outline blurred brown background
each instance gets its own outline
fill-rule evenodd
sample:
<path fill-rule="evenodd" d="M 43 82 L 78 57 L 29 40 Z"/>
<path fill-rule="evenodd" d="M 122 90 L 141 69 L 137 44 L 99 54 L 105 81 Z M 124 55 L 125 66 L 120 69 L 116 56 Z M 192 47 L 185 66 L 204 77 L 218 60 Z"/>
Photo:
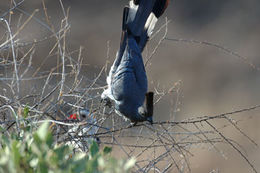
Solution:
<path fill-rule="evenodd" d="M 259 49 L 260 39 L 260 1 L 254 0 L 171 0 L 169 7 L 158 23 L 157 29 L 165 23 L 165 16 L 169 21 L 167 38 L 182 38 L 213 42 L 230 49 L 247 58 L 246 61 L 224 53 L 216 48 L 203 45 L 179 42 L 164 41 L 160 46 L 147 67 L 150 89 L 154 91 L 154 87 L 161 91 L 171 88 L 175 82 L 181 81 L 178 111 L 172 114 L 179 120 L 191 117 L 206 115 L 214 115 L 260 104 L 260 71 L 249 66 L 246 62 L 251 62 L 257 67 L 260 67 Z M 92 78 L 108 60 L 112 63 L 119 45 L 122 10 L 129 0 L 63 0 L 65 9 L 69 8 L 69 22 L 71 26 L 71 32 L 69 33 L 68 44 L 71 51 L 83 46 L 84 63 L 89 64 L 83 71 Z M 201 150 L 193 150 L 195 156 L 191 158 L 191 166 L 194 172 L 209 172 L 215 169 L 225 173 L 236 172 L 249 172 L 250 168 L 238 154 L 229 149 L 224 149 L 229 160 L 225 160 L 213 151 Z M 260 145 L 259 124 L 259 111 L 245 112 L 239 118 L 243 120 L 238 125 Z M 244 146 L 249 158 L 260 172 L 260 151 L 239 134 L 232 128 L 225 132 L 228 136 L 238 141 Z M 176 94 L 168 94 L 155 107 L 155 120 L 168 120 L 171 113 L 171 107 L 176 105 Z M 26 41 L 50 35 L 49 31 L 33 20 L 20 35 L 20 39 Z M 58 0 L 45 0 L 46 6 L 52 22 L 58 30 L 60 24 L 60 20 L 64 17 Z M 41 0 L 25 0 L 20 8 L 30 13 L 36 8 L 40 10 L 35 16 L 45 23 Z M 43 43 L 38 45 L 36 54 L 38 59 L 33 62 L 35 66 L 41 61 L 41 57 L 47 55 L 50 48 L 48 44 Z M 164 28 L 150 43 L 144 53 L 144 58 L 151 53 L 154 47 L 162 37 L 164 33 Z M 0 0 L 0 16 L 8 9 L 10 0 Z M 46 70 L 50 67 L 46 66 Z"/>

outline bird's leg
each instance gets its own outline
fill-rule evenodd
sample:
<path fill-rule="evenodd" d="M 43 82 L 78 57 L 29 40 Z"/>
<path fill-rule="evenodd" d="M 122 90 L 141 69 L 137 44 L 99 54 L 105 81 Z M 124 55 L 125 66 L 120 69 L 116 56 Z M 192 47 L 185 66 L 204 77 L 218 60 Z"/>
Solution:
<path fill-rule="evenodd" d="M 131 122 L 127 128 L 131 128 L 137 125 L 137 122 Z"/>
<path fill-rule="evenodd" d="M 111 108 L 112 106 L 112 101 L 108 98 L 103 98 L 105 99 L 101 99 L 101 101 L 100 101 L 103 105 L 108 107 Z"/>

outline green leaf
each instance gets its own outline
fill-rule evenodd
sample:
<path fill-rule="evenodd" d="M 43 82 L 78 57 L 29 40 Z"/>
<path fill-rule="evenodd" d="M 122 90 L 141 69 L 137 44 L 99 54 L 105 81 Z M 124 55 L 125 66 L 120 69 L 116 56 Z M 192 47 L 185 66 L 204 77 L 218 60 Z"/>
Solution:
<path fill-rule="evenodd" d="M 46 141 L 46 140 L 48 136 L 49 130 L 48 131 L 49 125 L 49 123 L 48 122 L 44 122 L 37 131 L 36 133 L 38 136 L 42 141 Z"/>
<path fill-rule="evenodd" d="M 4 132 L 5 131 L 1 126 L 0 129 L 0 133 Z"/>
<path fill-rule="evenodd" d="M 0 143 L 1 141 L 1 145 L 3 145 L 3 147 L 7 145 L 8 147 L 10 144 L 10 140 L 7 136 L 3 135 L 5 136 L 2 136 Z"/>
<path fill-rule="evenodd" d="M 36 132 L 33 136 L 33 143 L 31 143 L 35 145 L 36 143 L 37 147 L 41 145 L 42 143 L 42 142 L 38 134 Z"/>
<path fill-rule="evenodd" d="M 105 146 L 103 150 L 103 153 L 106 155 L 110 153 L 111 153 L 112 149 L 112 147 L 109 147 Z"/>
<path fill-rule="evenodd" d="M 37 158 L 33 158 L 35 159 L 32 159 L 29 163 L 30 166 L 34 168 L 38 165 L 39 159 Z"/>
<path fill-rule="evenodd" d="M 27 118 L 29 113 L 29 109 L 28 105 L 26 105 L 23 111 L 23 117 L 26 118 Z"/>
<path fill-rule="evenodd" d="M 51 145 L 52 146 L 54 141 L 53 138 L 52 134 L 49 132 L 49 129 L 47 135 L 45 139 L 46 143 L 50 149 Z"/>
<path fill-rule="evenodd" d="M 92 158 L 99 152 L 99 148 L 97 142 L 93 141 L 92 145 L 90 147 L 90 155 Z"/>
<path fill-rule="evenodd" d="M 41 160 L 39 164 L 38 171 L 40 173 L 48 173 L 48 166 L 46 162 L 42 160 Z"/>
<path fill-rule="evenodd" d="M 65 145 L 59 147 L 55 149 L 54 148 L 55 157 L 57 157 L 58 162 L 59 160 L 63 160 L 68 153 L 69 147 Z"/>
<path fill-rule="evenodd" d="M 12 146 L 12 153 L 14 161 L 16 167 L 19 168 L 19 165 L 21 156 L 19 150 L 19 145 L 18 141 L 13 141 Z"/>
<path fill-rule="evenodd" d="M 9 162 L 7 161 L 10 161 L 8 156 L 6 155 L 2 155 L 0 158 L 0 165 L 5 165 Z M 0 170 L 0 172 L 1 172 L 1 171 Z"/>
<path fill-rule="evenodd" d="M 86 166 L 87 160 L 85 157 L 81 159 L 73 162 L 71 166 L 72 166 L 72 172 L 84 172 L 85 169 L 86 171 Z"/>
<path fill-rule="evenodd" d="M 132 158 L 128 160 L 124 166 L 124 170 L 127 171 L 132 168 L 135 164 L 136 162 L 135 158 Z"/>
<path fill-rule="evenodd" d="M 85 172 L 88 173 L 94 173 L 98 172 L 98 161 L 96 157 L 95 159 L 91 160 L 88 161 L 86 167 L 87 165 L 86 170 Z"/>

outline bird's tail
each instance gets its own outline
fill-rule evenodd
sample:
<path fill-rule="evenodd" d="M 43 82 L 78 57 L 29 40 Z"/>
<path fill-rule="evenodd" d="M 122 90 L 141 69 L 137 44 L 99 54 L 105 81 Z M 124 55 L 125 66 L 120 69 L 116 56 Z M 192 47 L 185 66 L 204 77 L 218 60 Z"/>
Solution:
<path fill-rule="evenodd" d="M 152 34 L 159 17 L 163 14 L 168 5 L 170 0 L 130 0 L 129 5 L 130 6 L 125 7 L 123 11 L 122 30 L 121 37 L 120 48 L 117 55 L 117 58 L 113 66 L 115 69 L 111 69 L 113 73 L 119 65 L 126 46 L 127 35 L 132 35 L 136 40 L 138 44 L 141 51 L 142 52 L 149 38 Z"/>
<path fill-rule="evenodd" d="M 152 12 L 153 10 L 154 5 L 156 2 L 156 0 L 138 0 L 140 1 L 131 0 L 129 3 L 129 11 L 127 20 L 126 25 L 127 23 L 128 32 L 129 32 L 135 37 L 139 37 L 141 36 L 144 29 L 144 27 L 148 18 Z"/>
<path fill-rule="evenodd" d="M 153 92 L 149 92 L 147 93 L 146 94 L 146 108 L 147 114 L 146 112 L 146 116 L 152 123 L 153 111 L 153 100 L 154 94 Z"/>
<path fill-rule="evenodd" d="M 170 0 L 156 0 L 155 4 L 154 5 L 153 11 L 154 15 L 158 18 L 162 15 L 168 6 Z"/>
<path fill-rule="evenodd" d="M 159 17 L 163 14 L 169 3 L 169 0 L 132 0 L 129 2 L 129 6 L 127 10 L 127 14 L 125 16 L 124 14 L 123 23 L 123 27 L 127 32 L 135 37 L 138 44 L 141 50 L 142 51 L 153 32 L 155 26 L 157 22 Z"/>

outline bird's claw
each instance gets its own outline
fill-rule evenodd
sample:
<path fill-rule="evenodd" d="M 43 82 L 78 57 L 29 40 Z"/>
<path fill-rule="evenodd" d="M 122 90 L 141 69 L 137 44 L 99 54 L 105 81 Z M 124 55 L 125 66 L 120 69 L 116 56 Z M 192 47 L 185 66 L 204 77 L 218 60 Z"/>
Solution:
<path fill-rule="evenodd" d="M 101 99 L 101 103 L 105 106 L 106 106 L 110 108 L 112 107 L 112 103 L 110 99 L 108 98 L 103 98 L 105 99 Z"/>
<path fill-rule="evenodd" d="M 131 122 L 127 128 L 131 128 L 137 125 L 137 122 Z"/>

